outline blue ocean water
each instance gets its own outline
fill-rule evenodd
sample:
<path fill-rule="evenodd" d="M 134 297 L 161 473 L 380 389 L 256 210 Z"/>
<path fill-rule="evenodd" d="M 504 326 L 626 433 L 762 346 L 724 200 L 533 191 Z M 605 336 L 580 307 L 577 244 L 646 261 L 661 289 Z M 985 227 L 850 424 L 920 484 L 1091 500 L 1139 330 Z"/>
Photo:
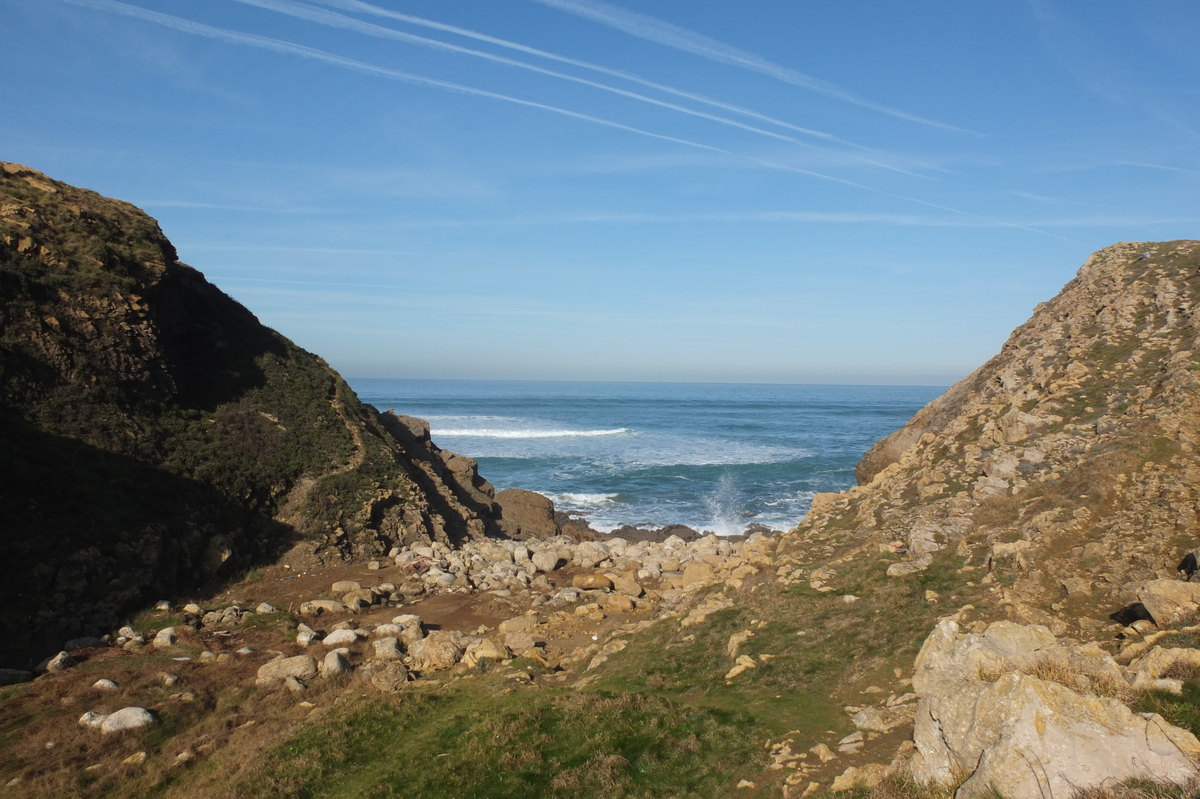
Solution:
<path fill-rule="evenodd" d="M 676 523 L 722 535 L 737 534 L 756 523 L 774 529 L 790 529 L 805 515 L 815 493 L 842 490 L 854 484 L 853 468 L 869 445 L 903 425 L 916 411 L 943 392 L 945 388 L 923 387 L 362 379 L 350 379 L 350 385 L 369 405 L 427 419 L 437 445 L 478 460 L 481 474 L 497 488 L 524 488 L 551 496 L 558 509 L 583 514 L 597 530 L 608 531 L 625 524 L 659 527 Z"/>

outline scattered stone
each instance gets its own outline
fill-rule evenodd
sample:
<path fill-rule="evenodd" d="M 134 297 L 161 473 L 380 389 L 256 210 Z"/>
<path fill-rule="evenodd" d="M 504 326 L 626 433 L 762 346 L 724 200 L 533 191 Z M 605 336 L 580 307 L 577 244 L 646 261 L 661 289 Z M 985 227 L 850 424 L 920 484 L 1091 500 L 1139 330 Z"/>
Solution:
<path fill-rule="evenodd" d="M 176 644 L 175 627 L 167 627 L 159 630 L 152 642 L 153 648 L 167 648 Z"/>
<path fill-rule="evenodd" d="M 389 693 L 397 691 L 404 687 L 409 678 L 409 671 L 402 662 L 392 661 L 381 664 L 369 672 L 369 678 L 371 685 L 380 691 Z"/>
<path fill-rule="evenodd" d="M 143 751 L 139 751 L 122 760 L 122 765 L 141 765 L 145 763 L 148 757 L 147 752 Z"/>
<path fill-rule="evenodd" d="M 357 644 L 362 639 L 355 630 L 347 629 L 338 629 L 329 633 L 322 641 L 323 645 L 333 648 Z"/>
<path fill-rule="evenodd" d="M 101 713 L 97 711 L 88 711 L 81 716 L 76 722 L 81 726 L 98 729 L 104 721 L 108 718 L 108 714 Z"/>
<path fill-rule="evenodd" d="M 360 590 L 364 587 L 357 581 L 344 580 L 333 583 L 331 589 L 331 593 L 338 594 L 345 594 Z"/>
<path fill-rule="evenodd" d="M 751 657 L 747 655 L 742 655 L 736 658 L 735 665 L 725 674 L 725 680 L 730 681 L 746 671 L 757 667 L 756 661 Z"/>
<path fill-rule="evenodd" d="M 823 764 L 837 758 L 837 754 L 832 751 L 829 746 L 824 743 L 820 743 L 810 748 L 809 752 L 817 756 Z"/>
<path fill-rule="evenodd" d="M 374 653 L 374 659 L 382 661 L 400 660 L 403 656 L 397 638 L 391 636 L 376 639 L 372 642 Z"/>
<path fill-rule="evenodd" d="M 291 657 L 278 658 L 262 665 L 257 671 L 256 684 L 260 686 L 272 686 L 290 677 L 300 681 L 307 681 L 316 677 L 318 673 L 317 660 L 304 654 Z"/>
<path fill-rule="evenodd" d="M 102 678 L 93 683 L 92 688 L 97 690 L 108 691 L 118 690 L 119 687 L 117 683 L 110 679 L 106 678 Z"/>
<path fill-rule="evenodd" d="M 68 641 L 63 645 L 63 649 L 67 651 L 72 651 L 90 648 L 100 646 L 104 643 L 99 637 L 88 636 L 75 638 Z"/>
<path fill-rule="evenodd" d="M 263 602 L 258 605 L 255 610 L 255 613 L 262 614 L 272 614 L 280 612 L 279 609 L 269 603 Z"/>
<path fill-rule="evenodd" d="M 153 713 L 141 707 L 126 707 L 108 716 L 100 723 L 100 731 L 105 734 L 143 728 L 157 723 L 157 719 Z"/>
<path fill-rule="evenodd" d="M 839 776 L 835 778 L 830 788 L 830 793 L 837 793 L 858 788 L 872 789 L 882 780 L 888 768 L 880 764 L 869 764 L 861 767 L 850 766 Z"/>
<path fill-rule="evenodd" d="M 4 668 L 0 670 L 0 686 L 5 686 L 27 682 L 33 679 L 33 673 L 24 670 Z"/>
<path fill-rule="evenodd" d="M 58 673 L 64 671 L 77 665 L 77 660 L 66 651 L 62 651 L 41 663 L 35 671 L 42 673 Z"/>
<path fill-rule="evenodd" d="M 607 590 L 612 588 L 613 584 L 611 579 L 604 575 L 598 574 L 579 574 L 574 577 L 572 582 L 573 586 L 582 590 Z"/>
<path fill-rule="evenodd" d="M 349 663 L 340 651 L 336 650 L 327 653 L 322 664 L 321 671 L 321 676 L 326 679 L 331 679 L 349 673 L 352 669 Z"/>

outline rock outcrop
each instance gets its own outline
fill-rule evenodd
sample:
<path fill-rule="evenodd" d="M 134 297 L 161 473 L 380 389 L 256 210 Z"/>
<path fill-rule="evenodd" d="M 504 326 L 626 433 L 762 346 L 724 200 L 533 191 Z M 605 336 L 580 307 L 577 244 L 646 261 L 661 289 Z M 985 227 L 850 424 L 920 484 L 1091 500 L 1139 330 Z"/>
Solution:
<path fill-rule="evenodd" d="M 126 611 L 294 548 L 295 558 L 309 562 L 383 553 L 398 545 L 437 541 L 450 545 L 499 533 L 491 486 L 478 475 L 473 461 L 436 448 L 421 422 L 365 407 L 329 365 L 258 322 L 252 314 L 182 262 L 155 222 L 133 206 L 58 182 L 18 164 L 0 163 L 0 516 L 5 522 L 5 556 L 0 564 L 6 599 L 0 610 L 4 665 L 23 665 L 49 642 L 112 629 Z"/>
<path fill-rule="evenodd" d="M 936 557 L 959 559 L 959 568 L 1002 583 L 1007 617 L 1018 621 L 1049 624 L 1058 633 L 1091 634 L 1109 625 L 1107 614 L 1137 600 L 1138 588 L 1150 580 L 1175 577 L 1175 565 L 1194 544 L 1200 524 L 1200 381 L 1198 375 L 1200 319 L 1193 311 L 1200 298 L 1200 242 L 1182 241 L 1157 244 L 1118 244 L 1094 254 L 1056 298 L 1039 306 L 1030 320 L 1015 330 L 999 354 L 917 414 L 905 427 L 874 445 L 858 469 L 861 485 L 840 494 L 819 494 L 790 547 L 799 551 L 823 540 L 845 540 L 848 530 L 863 545 L 897 558 L 888 574 L 899 577 L 927 569 Z"/>

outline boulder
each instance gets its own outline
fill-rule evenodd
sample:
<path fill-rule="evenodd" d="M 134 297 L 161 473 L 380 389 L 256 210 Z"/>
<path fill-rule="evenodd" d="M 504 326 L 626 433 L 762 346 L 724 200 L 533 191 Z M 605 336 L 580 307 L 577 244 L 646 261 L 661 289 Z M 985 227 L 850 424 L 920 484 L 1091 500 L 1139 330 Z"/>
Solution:
<path fill-rule="evenodd" d="M 409 673 L 407 667 L 402 663 L 395 660 L 377 665 L 373 665 L 366 673 L 372 686 L 381 692 L 394 692 L 400 690 L 409 679 Z"/>
<path fill-rule="evenodd" d="M 331 679 L 348 673 L 353 670 L 341 651 L 335 650 L 327 653 L 322 663 L 321 670 L 321 676 L 326 679 Z"/>
<path fill-rule="evenodd" d="M 502 621 L 498 627 L 498 632 L 504 634 L 531 630 L 538 625 L 540 621 L 537 616 L 519 616 Z"/>
<path fill-rule="evenodd" d="M 66 651 L 62 651 L 39 664 L 35 671 L 38 673 L 56 673 L 64 671 L 77 665 L 77 660 Z"/>
<path fill-rule="evenodd" d="M 278 684 L 290 676 L 302 682 L 310 680 L 316 677 L 318 673 L 318 665 L 315 659 L 307 655 L 299 655 L 292 657 L 278 658 L 262 665 L 257 671 L 256 684 L 260 686 L 269 686 Z"/>
<path fill-rule="evenodd" d="M 520 489 L 505 489 L 495 494 L 495 501 L 500 510 L 500 526 L 502 531 L 511 538 L 519 540 L 529 540 L 550 538 L 559 534 L 559 528 L 554 518 L 554 505 L 550 499 L 534 492 Z"/>
<path fill-rule="evenodd" d="M 871 732 L 886 733 L 898 727 L 913 723 L 915 719 L 917 707 L 916 703 L 908 703 L 885 708 L 867 707 L 855 714 L 852 719 L 857 729 Z"/>
<path fill-rule="evenodd" d="M 684 587 L 695 585 L 707 585 L 712 584 L 715 580 L 715 573 L 713 567 L 707 563 L 701 562 L 693 562 L 686 566 L 680 579 L 681 583 Z"/>
<path fill-rule="evenodd" d="M 413 614 L 403 614 L 393 618 L 391 623 L 400 626 L 402 629 L 399 635 L 400 640 L 407 646 L 410 646 L 417 641 L 421 640 L 425 635 L 423 630 L 421 617 Z"/>
<path fill-rule="evenodd" d="M 572 583 L 574 587 L 584 590 L 604 590 L 611 589 L 613 584 L 611 579 L 604 575 L 600 574 L 579 574 L 574 577 Z"/>
<path fill-rule="evenodd" d="M 1160 579 L 1149 582 L 1138 591 L 1138 599 L 1160 627 L 1171 626 L 1196 615 L 1200 607 L 1200 583 L 1185 582 L 1168 579 Z"/>
<path fill-rule="evenodd" d="M 556 551 L 550 550 L 539 550 L 532 554 L 531 560 L 535 568 L 539 571 L 548 573 L 557 569 L 561 560 Z"/>
<path fill-rule="evenodd" d="M 332 630 L 321 642 L 327 647 L 334 648 L 354 645 L 362 639 L 355 630 L 347 629 Z"/>
<path fill-rule="evenodd" d="M 372 643 L 375 660 L 384 661 L 400 660 L 403 657 L 397 637 L 389 637 L 376 638 Z"/>
<path fill-rule="evenodd" d="M 140 707 L 126 707 L 106 717 L 99 725 L 101 732 L 105 734 L 143 728 L 155 724 L 158 720 L 152 712 Z"/>
<path fill-rule="evenodd" d="M 158 631 L 151 645 L 156 648 L 166 648 L 172 646 L 176 643 L 175 627 L 167 627 Z"/>
<path fill-rule="evenodd" d="M 336 582 L 331 587 L 331 593 L 338 594 L 344 594 L 360 590 L 364 587 L 357 581 L 345 580 Z"/>
<path fill-rule="evenodd" d="M 343 603 L 333 600 L 314 600 L 301 604 L 299 612 L 303 615 L 319 615 L 323 613 L 341 613 L 346 611 L 346 607 Z"/>
<path fill-rule="evenodd" d="M 432 632 L 427 636 L 409 646 L 409 653 L 413 659 L 414 667 L 421 672 L 447 669 L 455 665 L 461 657 L 462 650 L 457 641 L 457 633 L 439 630 Z"/>
<path fill-rule="evenodd" d="M 24 670 L 4 668 L 0 670 L 0 687 L 10 685 L 31 681 L 33 677 L 32 673 Z"/>
<path fill-rule="evenodd" d="M 916 782 L 947 784 L 965 779 L 955 794 L 963 799 L 1001 795 L 1015 799 L 1072 795 L 1074 791 L 1137 777 L 1182 784 L 1200 775 L 1194 762 L 1200 754 L 1200 742 L 1191 733 L 1171 725 L 1155 714 L 1138 715 L 1114 698 L 1077 692 L 1063 684 L 1083 685 L 1124 679 L 1112 659 L 1095 645 L 1071 646 L 1059 642 L 1045 627 L 997 621 L 981 633 L 961 635 L 956 621 L 944 619 L 927 638 L 917 659 L 912 687 L 919 697 L 914 729 L 915 752 L 909 765 Z M 1032 675 L 1041 673 L 1054 676 L 1055 681 Z"/>

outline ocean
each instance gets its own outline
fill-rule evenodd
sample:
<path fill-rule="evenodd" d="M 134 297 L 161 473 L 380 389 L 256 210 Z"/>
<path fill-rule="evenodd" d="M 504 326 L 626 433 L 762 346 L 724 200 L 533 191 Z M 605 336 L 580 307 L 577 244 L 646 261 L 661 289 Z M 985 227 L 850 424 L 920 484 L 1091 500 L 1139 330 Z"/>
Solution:
<path fill-rule="evenodd" d="M 348 383 L 367 404 L 428 420 L 436 445 L 478 460 L 480 473 L 498 489 L 525 488 L 551 497 L 557 509 L 583 515 L 595 529 L 607 532 L 626 524 L 647 527 L 681 524 L 720 535 L 740 534 L 753 525 L 786 530 L 800 522 L 816 493 L 842 490 L 854 485 L 854 466 L 872 443 L 902 426 L 916 411 L 945 391 L 944 387 L 357 379 Z"/>

